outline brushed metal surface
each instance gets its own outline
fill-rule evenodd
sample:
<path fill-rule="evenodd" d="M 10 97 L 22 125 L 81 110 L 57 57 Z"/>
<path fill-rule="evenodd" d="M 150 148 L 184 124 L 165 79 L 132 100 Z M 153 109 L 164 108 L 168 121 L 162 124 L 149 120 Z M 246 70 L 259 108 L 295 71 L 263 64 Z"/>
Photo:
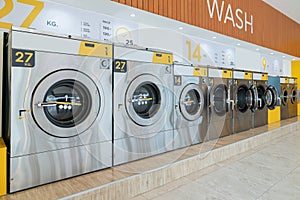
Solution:
<path fill-rule="evenodd" d="M 112 96 L 111 92 L 112 88 L 112 77 L 111 66 L 108 68 L 103 68 L 101 64 L 102 58 L 65 54 L 57 52 L 35 51 L 35 67 L 11 67 L 11 87 L 7 88 L 10 92 L 10 112 L 9 127 L 10 148 L 8 149 L 10 157 L 10 192 L 12 192 L 74 176 L 112 166 Z M 53 124 L 45 115 L 44 108 L 39 107 L 38 104 L 43 101 L 49 88 L 59 81 L 71 79 L 83 83 L 90 94 L 91 100 L 91 111 L 84 117 L 83 121 L 72 127 L 61 128 Z M 44 38 L 46 44 L 49 37 L 59 48 L 62 40 L 68 40 L 71 46 L 75 45 L 79 47 L 80 41 L 76 40 L 50 36 Z M 19 48 L 26 49 L 27 46 L 13 42 Z M 36 34 L 33 34 L 31 38 L 32 43 L 34 43 Z M 22 37 L 22 33 L 18 33 L 16 37 Z M 110 58 L 106 61 L 111 62 Z M 13 35 L 12 42 L 15 39 Z"/>
<path fill-rule="evenodd" d="M 174 106 L 175 111 L 174 116 L 174 149 L 176 149 L 200 143 L 206 135 L 207 125 L 206 121 L 207 121 L 207 77 L 198 77 L 191 74 L 185 74 L 183 73 L 189 70 L 194 68 L 190 66 L 176 65 L 174 67 L 174 76 L 180 76 L 181 80 L 181 85 L 174 85 L 174 93 L 175 97 Z M 187 90 L 195 89 L 200 95 L 201 106 L 198 111 L 195 115 L 190 115 L 179 105 L 183 103 L 183 99 L 188 91 Z M 186 117 L 188 114 L 188 118 Z"/>
<path fill-rule="evenodd" d="M 233 132 L 236 133 L 237 133 L 251 129 L 252 125 L 252 121 L 251 123 L 252 117 L 252 113 L 249 107 L 244 113 L 238 110 L 237 106 L 238 96 L 238 88 L 244 85 L 249 89 L 251 87 L 251 83 L 249 83 L 249 80 L 233 80 L 237 82 L 236 83 L 233 88 L 233 98 L 235 102 L 234 113 L 233 111 L 234 128 Z"/>
<path fill-rule="evenodd" d="M 233 107 L 232 103 L 233 97 L 232 92 L 233 88 L 232 81 L 231 79 L 213 78 L 209 78 L 208 94 L 209 96 L 209 113 L 208 118 L 209 116 L 208 125 L 208 131 L 207 135 L 206 140 L 210 140 L 215 139 L 221 137 L 227 136 L 233 133 Z M 212 103 L 212 98 L 214 94 L 214 91 L 218 85 L 225 85 L 228 89 L 227 94 L 228 96 L 226 100 L 225 98 L 223 104 L 226 104 L 227 108 L 227 112 L 222 115 L 218 115 L 215 110 L 215 106 L 213 102 Z"/>
<path fill-rule="evenodd" d="M 114 88 L 113 99 L 114 103 L 113 107 L 114 133 L 114 164 L 119 164 L 124 163 L 159 153 L 165 152 L 173 149 L 173 117 L 174 111 L 173 107 L 174 103 L 173 86 L 173 67 L 170 65 L 152 63 L 152 57 L 148 55 L 150 52 L 140 51 L 145 53 L 144 59 L 149 57 L 148 61 L 133 61 L 143 59 L 134 57 L 144 55 L 142 54 L 138 54 L 136 49 L 121 47 L 115 47 L 115 57 L 119 58 L 123 55 L 131 59 L 127 61 L 127 72 L 123 73 L 114 72 Z M 134 90 L 143 83 L 150 83 L 156 85 L 159 91 L 161 100 L 157 107 L 158 109 L 156 114 L 146 119 L 137 115 L 130 104 Z M 168 140 L 162 139 L 163 138 L 168 138 Z M 117 55 L 119 51 L 121 55 Z"/>

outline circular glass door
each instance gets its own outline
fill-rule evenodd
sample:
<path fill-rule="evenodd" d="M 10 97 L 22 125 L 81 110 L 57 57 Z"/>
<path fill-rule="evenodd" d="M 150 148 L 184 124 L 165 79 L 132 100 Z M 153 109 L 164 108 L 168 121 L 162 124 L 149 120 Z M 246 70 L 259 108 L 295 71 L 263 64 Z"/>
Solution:
<path fill-rule="evenodd" d="M 129 116 L 136 124 L 143 126 L 148 126 L 153 124 L 161 118 L 163 114 L 163 108 L 164 102 L 162 84 L 159 79 L 154 76 L 146 74 L 148 75 L 142 75 L 134 79 L 130 84 L 127 90 L 126 97 L 126 109 Z"/>
<path fill-rule="evenodd" d="M 291 90 L 291 103 L 293 104 L 297 103 L 297 92 L 293 87 Z"/>
<path fill-rule="evenodd" d="M 266 91 L 264 86 L 260 85 L 257 87 L 258 99 L 258 109 L 260 110 L 264 109 L 266 104 L 264 94 L 265 96 Z"/>
<path fill-rule="evenodd" d="M 211 102 L 213 106 L 213 109 L 216 114 L 220 116 L 224 116 L 228 110 L 227 100 L 228 98 L 228 89 L 226 85 L 222 84 L 220 84 L 213 90 L 212 95 Z"/>
<path fill-rule="evenodd" d="M 242 112 L 243 113 L 247 111 L 248 109 L 248 108 L 252 107 L 253 103 L 253 99 L 252 95 L 251 90 L 250 91 L 246 85 L 242 85 L 238 87 L 236 97 L 237 102 L 236 103 L 238 111 Z"/>
<path fill-rule="evenodd" d="M 33 117 L 38 126 L 45 132 L 56 137 L 73 137 L 80 134 L 89 128 L 93 124 L 97 117 L 100 109 L 100 98 L 98 89 L 94 82 L 87 76 L 79 72 L 71 70 L 61 70 L 44 77 L 36 87 L 33 93 L 31 106 L 32 108 Z"/>
<path fill-rule="evenodd" d="M 275 109 L 275 108 L 277 104 L 278 94 L 277 89 L 273 86 L 269 86 L 266 90 L 265 96 L 265 100 L 267 107 L 271 110 Z"/>
<path fill-rule="evenodd" d="M 286 88 L 283 88 L 282 91 L 281 101 L 283 105 L 287 105 L 288 101 L 288 92 Z"/>
<path fill-rule="evenodd" d="M 41 103 L 41 107 L 42 105 L 46 116 L 49 120 L 51 122 L 58 127 L 67 128 L 73 127 L 80 123 L 87 117 L 90 112 L 92 103 L 91 100 L 91 95 L 87 88 L 80 82 L 73 79 L 66 79 L 59 81 L 51 86 L 46 93 L 44 99 L 43 103 Z"/>
<path fill-rule="evenodd" d="M 200 117 L 203 110 L 204 104 L 204 98 L 203 93 L 198 85 L 194 84 L 189 84 L 183 89 L 180 96 L 179 103 L 180 110 L 184 118 L 188 120 L 188 121 L 192 121 L 196 120 Z"/>

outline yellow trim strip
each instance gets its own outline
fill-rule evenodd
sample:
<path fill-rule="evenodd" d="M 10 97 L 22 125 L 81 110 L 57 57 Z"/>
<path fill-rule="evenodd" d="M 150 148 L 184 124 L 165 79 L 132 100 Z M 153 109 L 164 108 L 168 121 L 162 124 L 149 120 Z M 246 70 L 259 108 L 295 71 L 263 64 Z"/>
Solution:
<path fill-rule="evenodd" d="M 2 138 L 0 138 L 0 196 L 5 195 L 6 195 L 7 189 L 7 162 L 6 164 L 7 156 L 7 149 L 5 144 Z"/>
<path fill-rule="evenodd" d="M 222 78 L 232 78 L 232 70 L 222 70 Z"/>
<path fill-rule="evenodd" d="M 244 75 L 244 79 L 247 80 L 252 80 L 252 76 L 253 74 L 249 72 L 245 72 Z"/>
<path fill-rule="evenodd" d="M 198 76 L 207 77 L 208 72 L 207 68 L 199 67 L 194 67 L 193 74 L 193 76 Z"/>
<path fill-rule="evenodd" d="M 154 52 L 153 55 L 152 61 L 153 63 L 164 64 L 172 64 L 173 62 L 173 55 L 171 54 L 164 53 L 158 52 Z"/>
<path fill-rule="evenodd" d="M 262 74 L 262 80 L 268 80 L 268 74 Z"/>
<path fill-rule="evenodd" d="M 110 44 L 104 44 L 92 42 L 82 41 L 80 44 L 79 52 L 78 53 L 79 55 L 90 56 L 101 57 L 108 58 L 112 58 L 112 45 Z"/>

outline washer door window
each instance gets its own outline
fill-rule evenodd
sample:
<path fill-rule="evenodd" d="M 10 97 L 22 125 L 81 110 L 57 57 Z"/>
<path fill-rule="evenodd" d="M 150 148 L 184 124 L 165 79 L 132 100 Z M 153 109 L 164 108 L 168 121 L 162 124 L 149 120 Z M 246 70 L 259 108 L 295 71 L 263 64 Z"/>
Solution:
<path fill-rule="evenodd" d="M 288 92 L 286 88 L 282 88 L 282 94 L 281 99 L 282 105 L 286 106 L 288 102 Z"/>
<path fill-rule="evenodd" d="M 182 90 L 179 101 L 179 107 L 182 114 L 185 119 L 189 121 L 193 121 L 198 119 L 201 115 L 203 110 L 204 104 L 204 97 L 203 93 L 198 85 L 194 84 L 189 84 Z"/>
<path fill-rule="evenodd" d="M 294 87 L 293 89 L 292 87 L 291 92 L 291 97 L 290 95 L 291 99 L 291 103 L 293 104 L 297 103 L 297 92 Z"/>
<path fill-rule="evenodd" d="M 277 89 L 273 86 L 269 86 L 266 90 L 265 96 L 265 100 L 267 107 L 271 110 L 275 109 L 275 108 L 277 104 L 278 94 Z"/>
<path fill-rule="evenodd" d="M 242 112 L 243 113 L 247 111 L 248 109 L 249 108 L 253 106 L 253 96 L 251 90 L 245 85 L 240 85 L 237 90 L 236 103 L 238 111 Z"/>
<path fill-rule="evenodd" d="M 51 74 L 42 79 L 42 80 L 37 86 L 34 91 L 32 99 L 32 111 L 34 120 L 43 131 L 55 137 L 73 137 L 80 134 L 89 128 L 97 118 L 100 108 L 100 98 L 98 89 L 94 82 L 88 77 L 82 73 L 71 70 L 62 70 Z"/>
<path fill-rule="evenodd" d="M 228 89 L 226 85 L 222 84 L 220 84 L 212 91 L 211 102 L 212 103 L 214 112 L 219 116 L 224 116 L 228 111 L 227 98 L 228 100 Z"/>
<path fill-rule="evenodd" d="M 149 126 L 153 124 L 159 120 L 164 114 L 164 110 L 165 100 L 161 81 L 154 76 L 146 74 L 136 77 L 130 84 L 127 90 L 126 97 L 126 109 L 128 114 L 133 121 L 137 124 L 141 126 Z"/>
<path fill-rule="evenodd" d="M 266 91 L 264 86 L 263 85 L 259 85 L 257 88 L 258 98 L 258 109 L 260 110 L 264 109 L 266 104 L 264 94 L 265 96 Z"/>
<path fill-rule="evenodd" d="M 251 93 L 252 99 L 252 103 L 249 107 L 252 112 L 255 112 L 257 110 L 258 106 L 258 91 L 256 87 L 257 86 L 252 85 L 249 90 Z"/>

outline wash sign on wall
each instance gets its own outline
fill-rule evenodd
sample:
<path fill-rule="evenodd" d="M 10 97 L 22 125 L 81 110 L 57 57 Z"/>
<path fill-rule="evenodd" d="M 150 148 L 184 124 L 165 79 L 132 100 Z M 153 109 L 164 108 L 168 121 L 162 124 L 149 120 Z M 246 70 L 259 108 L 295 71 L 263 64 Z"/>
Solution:
<path fill-rule="evenodd" d="M 213 19 L 217 18 L 218 21 L 224 23 L 224 24 L 229 23 L 235 28 L 242 30 L 246 31 L 244 32 L 250 31 L 252 35 L 254 33 L 254 29 L 253 22 L 254 24 L 254 19 L 253 15 L 250 14 L 240 8 L 234 9 L 232 8 L 231 4 L 226 2 L 226 1 L 211 0 L 207 0 L 207 6 L 210 18 Z"/>
<path fill-rule="evenodd" d="M 106 40 L 114 42 L 118 42 L 132 45 L 136 43 L 138 39 L 138 32 L 133 30 L 138 30 L 138 24 L 118 19 L 113 18 L 109 16 L 93 12 L 91 12 L 51 2 L 45 2 L 34 0 L 5 0 L 0 2 L 0 28 L 5 29 L 10 29 L 12 25 L 27 28 L 34 28 L 38 30 L 47 31 L 55 33 L 99 40 Z"/>

